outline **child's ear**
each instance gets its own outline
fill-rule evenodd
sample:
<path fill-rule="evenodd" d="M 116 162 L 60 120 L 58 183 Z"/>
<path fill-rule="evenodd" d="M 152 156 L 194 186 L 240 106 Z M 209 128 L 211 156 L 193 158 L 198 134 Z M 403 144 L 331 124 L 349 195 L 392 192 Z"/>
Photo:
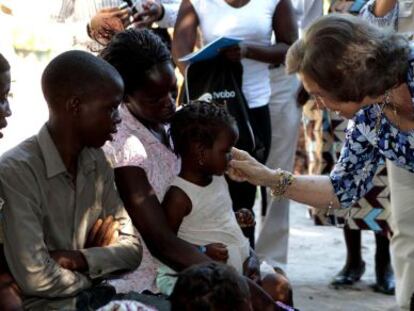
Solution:
<path fill-rule="evenodd" d="M 205 160 L 205 156 L 206 150 L 204 146 L 200 143 L 196 142 L 195 144 L 194 142 L 194 149 L 196 154 L 195 154 L 197 161 L 200 166 L 204 165 Z"/>
<path fill-rule="evenodd" d="M 76 97 L 72 97 L 74 98 L 69 99 L 66 104 L 66 108 L 67 112 L 69 112 L 73 115 L 78 115 L 80 110 L 80 99 Z"/>

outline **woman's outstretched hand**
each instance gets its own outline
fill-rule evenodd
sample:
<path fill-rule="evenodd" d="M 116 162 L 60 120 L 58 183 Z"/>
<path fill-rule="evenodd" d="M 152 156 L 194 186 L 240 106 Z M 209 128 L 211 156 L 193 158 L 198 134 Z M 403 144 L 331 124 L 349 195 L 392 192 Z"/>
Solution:
<path fill-rule="evenodd" d="M 246 152 L 233 147 L 232 152 L 232 159 L 229 166 L 227 173 L 231 179 L 235 180 L 240 182 L 247 181 L 255 185 L 272 186 L 273 181 L 276 181 L 274 177 L 274 171 L 259 162 L 251 156 Z"/>

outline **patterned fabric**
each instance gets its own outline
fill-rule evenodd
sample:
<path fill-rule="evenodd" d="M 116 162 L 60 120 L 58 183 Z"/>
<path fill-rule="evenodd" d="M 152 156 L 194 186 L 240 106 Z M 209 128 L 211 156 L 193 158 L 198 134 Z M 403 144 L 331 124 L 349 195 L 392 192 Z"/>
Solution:
<path fill-rule="evenodd" d="M 103 148 L 107 157 L 114 168 L 126 166 L 136 166 L 142 168 L 147 175 L 148 180 L 153 188 L 158 199 L 161 203 L 170 184 L 178 174 L 180 169 L 180 162 L 174 153 L 164 145 L 156 139 L 156 137 L 131 114 L 125 105 L 121 105 L 119 111 L 122 121 L 112 142 L 107 142 Z M 131 291 L 141 292 L 148 289 L 156 292 L 155 281 L 157 270 L 159 264 L 151 255 L 142 238 L 144 248 L 142 264 L 136 271 L 127 275 L 121 279 L 113 281 L 111 284 L 116 287 L 117 291 L 125 293 Z"/>
<path fill-rule="evenodd" d="M 373 186 L 372 180 L 378 168 L 379 164 L 384 163 L 385 158 L 389 159 L 398 166 L 414 172 L 414 130 L 404 132 L 397 129 L 381 112 L 381 107 L 377 104 L 362 108 L 350 122 L 348 128 L 344 146 L 342 149 L 340 157 L 330 176 L 334 188 L 342 207 L 348 207 L 354 204 L 370 190 Z M 407 75 L 407 81 L 411 94 L 413 104 L 414 102 L 414 52 L 413 49 L 410 56 L 409 69 Z M 378 130 L 376 128 L 378 116 L 380 116 L 380 122 Z"/>
<path fill-rule="evenodd" d="M 329 174 L 340 156 L 340 152 L 346 138 L 346 129 L 348 124 L 348 120 L 341 117 L 336 114 L 325 109 L 318 109 L 313 101 L 309 101 L 304 108 L 306 144 L 309 160 L 309 173 L 315 175 L 324 174 Z M 312 215 L 316 225 L 327 225 L 346 226 L 351 229 L 366 229 L 387 232 L 390 230 L 388 226 L 390 197 L 389 193 L 387 171 L 385 166 L 381 165 L 376 174 L 373 180 L 373 188 L 367 194 L 351 207 L 347 209 L 338 209 L 330 210 L 327 208 L 312 209 Z"/>

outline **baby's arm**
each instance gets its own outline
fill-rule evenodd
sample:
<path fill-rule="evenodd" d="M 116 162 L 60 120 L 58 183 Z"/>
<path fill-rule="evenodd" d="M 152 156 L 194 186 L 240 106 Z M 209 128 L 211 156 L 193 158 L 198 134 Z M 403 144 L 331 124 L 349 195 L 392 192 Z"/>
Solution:
<path fill-rule="evenodd" d="M 172 229 L 175 234 L 177 234 L 183 220 L 185 216 L 189 215 L 192 209 L 192 205 L 191 201 L 187 195 L 178 187 L 172 186 L 167 192 L 162 203 L 162 207 L 165 213 L 169 227 Z"/>
<path fill-rule="evenodd" d="M 192 203 L 188 196 L 178 187 L 172 186 L 166 194 L 162 203 L 162 207 L 165 213 L 167 220 L 168 224 L 175 234 L 177 234 L 183 220 L 185 216 L 189 215 L 192 209 Z M 224 244 L 220 243 L 213 243 L 203 246 L 197 245 L 193 245 L 203 252 L 212 259 L 218 261 L 227 262 L 228 257 L 228 253 L 227 248 Z"/>

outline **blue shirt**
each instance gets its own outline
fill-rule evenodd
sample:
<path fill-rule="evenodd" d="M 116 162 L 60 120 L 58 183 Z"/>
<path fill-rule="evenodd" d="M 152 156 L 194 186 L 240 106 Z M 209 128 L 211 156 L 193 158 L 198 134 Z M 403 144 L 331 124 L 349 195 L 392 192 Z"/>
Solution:
<path fill-rule="evenodd" d="M 389 159 L 398 166 L 408 170 L 414 174 L 414 129 L 406 132 L 400 130 L 391 123 L 382 112 L 379 103 L 365 107 L 357 112 L 349 124 L 344 145 L 341 151 L 341 155 L 330 176 L 335 192 L 342 207 L 349 207 L 355 203 L 367 193 L 373 187 L 372 180 L 380 163 L 383 164 L 385 159 Z M 409 88 L 411 95 L 411 100 L 414 108 L 414 48 L 412 45 L 409 60 L 409 65 L 406 82 Z M 376 128 L 377 119 L 381 113 L 380 126 Z"/>

